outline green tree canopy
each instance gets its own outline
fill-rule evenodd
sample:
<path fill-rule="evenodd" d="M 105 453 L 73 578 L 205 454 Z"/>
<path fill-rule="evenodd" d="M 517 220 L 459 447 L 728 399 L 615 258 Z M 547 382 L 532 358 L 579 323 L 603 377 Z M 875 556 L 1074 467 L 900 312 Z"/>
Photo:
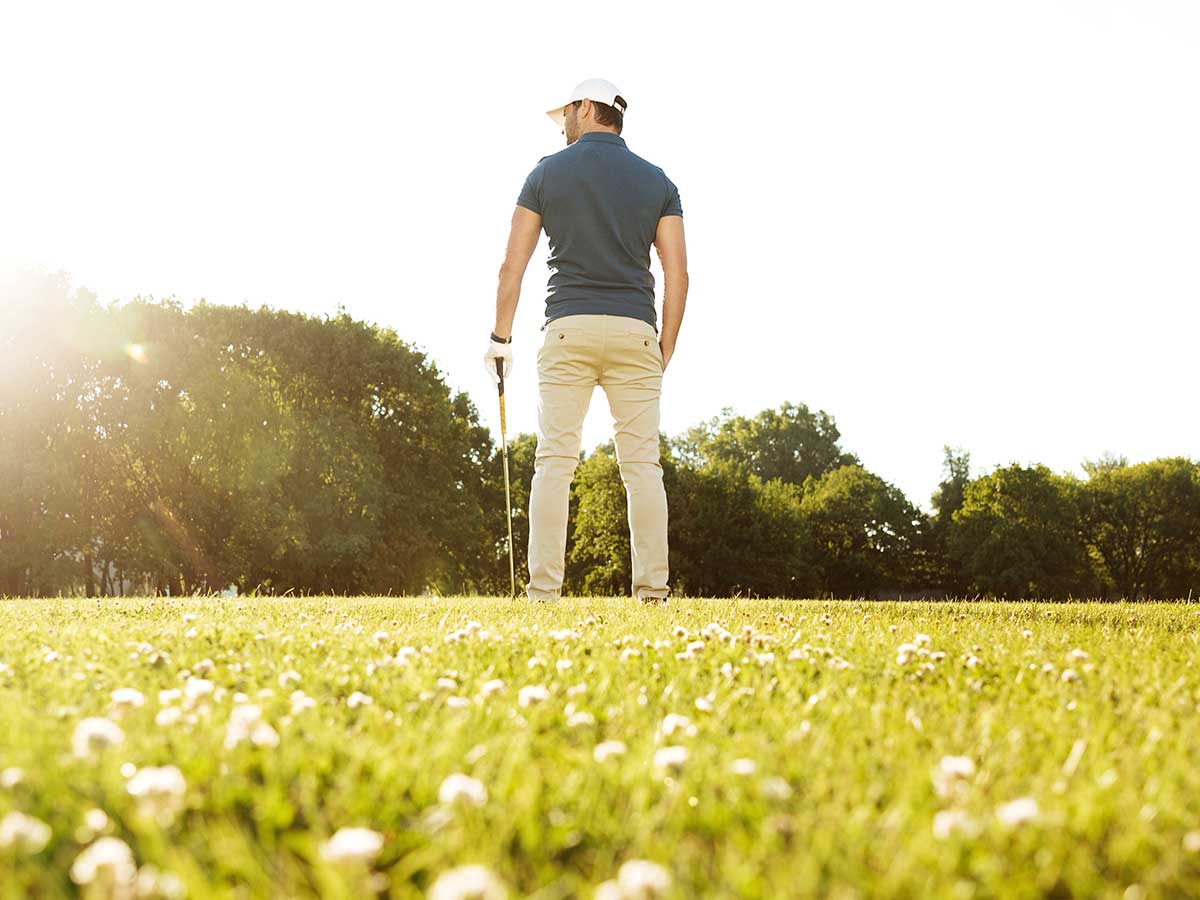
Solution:
<path fill-rule="evenodd" d="M 811 535 L 815 563 L 821 591 L 836 596 L 873 596 L 883 587 L 901 588 L 912 583 L 919 561 L 923 515 L 909 503 L 899 489 L 858 465 L 845 465 L 806 482 L 801 508 Z"/>
<path fill-rule="evenodd" d="M 1112 458 L 1084 465 L 1090 476 L 1082 492 L 1086 535 L 1101 561 L 1108 580 L 1122 599 L 1186 597 L 1190 591 L 1200 595 L 1200 465 L 1176 456 L 1133 465 Z"/>
<path fill-rule="evenodd" d="M 1000 597 L 1065 599 L 1069 596 L 1092 596 L 1098 585 L 1079 526 L 1081 506 L 1081 486 L 1077 480 L 1056 474 L 1043 465 L 1025 467 L 1013 464 L 972 481 L 965 489 L 962 507 L 953 515 L 949 538 L 949 552 L 965 576 L 971 590 Z"/>
<path fill-rule="evenodd" d="M 707 462 L 737 462 L 764 481 L 778 479 L 791 484 L 802 485 L 808 477 L 817 477 L 839 466 L 857 463 L 857 458 L 841 449 L 838 443 L 840 435 L 832 417 L 824 411 L 813 412 L 804 404 L 784 403 L 778 410 L 766 409 L 752 418 L 732 415 L 729 409 L 722 410 L 722 415 L 691 429 L 674 443 L 674 449 L 684 464 L 698 467 Z"/>

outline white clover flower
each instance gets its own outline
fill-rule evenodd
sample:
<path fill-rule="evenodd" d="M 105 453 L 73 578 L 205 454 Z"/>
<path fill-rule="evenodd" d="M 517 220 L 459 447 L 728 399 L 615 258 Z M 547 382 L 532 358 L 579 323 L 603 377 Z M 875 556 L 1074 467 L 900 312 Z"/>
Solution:
<path fill-rule="evenodd" d="M 234 707 L 230 714 L 225 737 L 225 748 L 230 749 L 245 740 L 249 740 L 254 746 L 274 747 L 279 745 L 279 735 L 270 724 L 262 720 L 262 708 L 252 704 L 242 704 Z"/>
<path fill-rule="evenodd" d="M 354 691 L 346 700 L 347 706 L 353 709 L 373 704 L 373 699 L 368 695 L 360 691 Z"/>
<path fill-rule="evenodd" d="M 503 690 L 505 686 L 505 682 L 501 679 L 492 679 L 484 683 L 480 688 L 480 696 L 487 697 L 499 692 Z"/>
<path fill-rule="evenodd" d="M 1078 648 L 1074 648 L 1067 655 L 1069 661 L 1075 663 L 1081 663 L 1087 661 L 1090 657 L 1087 652 Z"/>
<path fill-rule="evenodd" d="M 653 759 L 654 768 L 661 770 L 669 770 L 676 771 L 681 770 L 688 760 L 689 753 L 686 747 L 674 745 L 660 748 L 655 753 Z"/>
<path fill-rule="evenodd" d="M 713 698 L 710 694 L 696 698 L 694 702 L 696 709 L 703 712 L 711 712 L 714 707 Z"/>
<path fill-rule="evenodd" d="M 1039 808 L 1036 799 L 1027 796 L 1013 800 L 1000 806 L 996 810 L 996 814 L 1002 823 L 1011 827 L 1036 819 L 1039 814 Z"/>
<path fill-rule="evenodd" d="M 690 719 L 685 716 L 673 713 L 669 713 L 663 719 L 659 727 L 659 732 L 662 737 L 672 737 L 677 731 L 681 731 L 688 737 L 696 735 L 696 728 L 693 724 Z"/>
<path fill-rule="evenodd" d="M 617 740 L 607 740 L 596 745 L 593 751 L 594 760 L 599 763 L 603 762 L 611 757 L 623 755 L 627 752 L 627 748 L 624 742 Z"/>
<path fill-rule="evenodd" d="M 632 647 L 628 647 L 621 651 L 620 658 L 620 662 L 626 662 L 631 659 L 641 657 L 642 651 Z"/>
<path fill-rule="evenodd" d="M 126 790 L 137 802 L 139 810 L 143 815 L 153 818 L 165 827 L 173 821 L 183 805 L 187 788 L 185 779 L 179 769 L 173 765 L 159 767 L 146 767 L 138 770 L 127 782 Z"/>
<path fill-rule="evenodd" d="M 440 803 L 453 804 L 461 801 L 471 806 L 480 807 L 484 806 L 488 799 L 488 793 L 486 787 L 478 780 L 462 773 L 456 773 L 447 777 L 440 786 L 438 795 Z"/>
<path fill-rule="evenodd" d="M 70 869 L 70 876 L 73 882 L 81 886 L 93 886 L 102 896 L 124 897 L 129 895 L 137 874 L 137 869 L 132 852 L 125 842 L 116 837 L 106 836 L 100 838 L 79 853 Z"/>
<path fill-rule="evenodd" d="M 159 690 L 157 696 L 159 706 L 167 706 L 179 700 L 183 697 L 183 692 L 178 688 L 172 688 Z"/>
<path fill-rule="evenodd" d="M 919 633 L 915 635 L 912 643 L 918 648 L 929 646 L 931 640 L 928 634 Z"/>
<path fill-rule="evenodd" d="M 322 843 L 319 848 L 320 855 L 327 861 L 336 864 L 353 864 L 371 865 L 383 847 L 383 835 L 373 830 L 363 827 L 342 827 L 327 841 Z"/>
<path fill-rule="evenodd" d="M 280 737 L 277 731 L 267 722 L 260 721 L 255 724 L 250 734 L 250 740 L 252 744 L 256 746 L 273 748 L 278 746 L 280 742 Z"/>
<path fill-rule="evenodd" d="M 578 711 L 570 715 L 566 723 L 568 727 L 584 727 L 596 724 L 596 719 L 591 713 L 584 711 Z"/>
<path fill-rule="evenodd" d="M 295 715 L 305 710 L 317 707 L 316 701 L 302 690 L 298 689 L 293 691 L 289 698 L 291 707 L 291 713 Z"/>
<path fill-rule="evenodd" d="M 573 661 L 567 658 L 561 658 L 556 663 L 556 670 L 561 673 L 567 671 L 573 667 Z"/>
<path fill-rule="evenodd" d="M 527 668 L 531 670 L 537 668 L 545 668 L 545 661 L 536 655 L 528 659 Z"/>
<path fill-rule="evenodd" d="M 204 675 L 214 671 L 215 665 L 211 659 L 205 658 L 194 665 L 193 672 L 199 675 Z"/>
<path fill-rule="evenodd" d="M 372 640 L 376 643 L 382 643 L 388 640 L 389 636 L 388 632 L 381 630 L 373 633 Z"/>
<path fill-rule="evenodd" d="M 917 652 L 917 647 L 914 643 L 904 642 L 897 650 L 897 656 L 896 661 L 898 665 L 904 666 L 908 664 Z"/>
<path fill-rule="evenodd" d="M 446 698 L 446 707 L 453 709 L 463 709 L 467 708 L 471 705 L 471 701 L 466 697 L 454 695 Z"/>
<path fill-rule="evenodd" d="M 296 671 L 289 669 L 279 674 L 278 679 L 278 683 L 281 688 L 285 688 L 290 684 L 297 684 L 301 682 L 302 676 Z"/>
<path fill-rule="evenodd" d="M 753 776 L 757 771 L 757 764 L 753 759 L 745 758 L 740 758 L 732 761 L 729 766 L 729 771 L 733 774 L 745 777 Z"/>
<path fill-rule="evenodd" d="M 36 854 L 41 852 L 48 843 L 52 835 L 49 825 L 39 819 L 14 810 L 6 814 L 0 822 L 0 849 L 12 849 L 24 854 Z"/>
<path fill-rule="evenodd" d="M 666 896 L 672 885 L 672 876 L 666 868 L 659 864 L 644 860 L 629 860 L 620 867 L 616 881 L 622 897 L 632 900 L 650 900 Z"/>
<path fill-rule="evenodd" d="M 1072 668 L 1065 668 L 1061 674 L 1061 681 L 1067 683 L 1079 681 L 1078 673 Z"/>
<path fill-rule="evenodd" d="M 481 865 L 465 865 L 447 871 L 441 874 L 431 887 L 427 897 L 431 900 L 505 900 L 508 896 L 507 888 L 491 870 Z"/>
<path fill-rule="evenodd" d="M 791 785 L 784 779 L 779 777 L 771 777 L 766 779 L 762 782 L 761 789 L 763 796 L 769 799 L 782 801 L 791 797 L 793 792 Z"/>
<path fill-rule="evenodd" d="M 942 757 L 932 774 L 933 785 L 936 793 L 944 799 L 956 797 L 966 788 L 966 782 L 974 775 L 976 770 L 974 762 L 970 757 L 946 755 Z"/>
<path fill-rule="evenodd" d="M 1023 629 L 1021 633 L 1023 638 L 1027 639 L 1031 639 L 1033 636 L 1033 631 L 1027 628 Z"/>
<path fill-rule="evenodd" d="M 974 761 L 969 756 L 961 756 L 947 755 L 942 757 L 939 763 L 939 768 L 942 773 L 951 777 L 969 778 L 975 774 L 976 769 Z"/>
<path fill-rule="evenodd" d="M 973 654 L 967 654 L 964 660 L 965 667 L 973 669 L 982 665 L 982 660 Z"/>
<path fill-rule="evenodd" d="M 1189 853 L 1200 853 L 1200 831 L 1193 830 L 1185 833 L 1182 842 L 1183 849 Z"/>
<path fill-rule="evenodd" d="M 186 895 L 186 889 L 181 879 L 176 875 L 170 872 L 163 872 L 151 864 L 146 864 L 139 869 L 135 880 L 133 894 L 138 898 L 160 898 L 160 900 L 182 900 Z"/>
<path fill-rule="evenodd" d="M 406 646 L 399 649 L 393 660 L 394 665 L 405 666 L 409 664 L 412 658 L 418 655 L 417 649 L 410 646 Z"/>
<path fill-rule="evenodd" d="M 966 812 L 956 809 L 938 811 L 933 818 L 932 827 L 933 836 L 939 840 L 945 840 L 951 837 L 956 832 L 968 837 L 972 837 L 978 833 L 978 825 Z"/>
<path fill-rule="evenodd" d="M 456 679 L 444 676 L 438 678 L 436 682 L 436 686 L 439 690 L 448 691 L 455 691 L 458 687 L 458 683 Z"/>
<path fill-rule="evenodd" d="M 73 754 L 79 758 L 92 757 L 110 747 L 120 745 L 124 739 L 124 733 L 120 727 L 109 719 L 100 717 L 88 717 L 79 722 L 74 732 L 72 740 Z"/>
<path fill-rule="evenodd" d="M 528 685 L 521 688 L 518 693 L 518 702 L 521 707 L 528 707 L 534 704 L 542 702 L 550 698 L 549 690 L 543 686 L 539 685 Z"/>
<path fill-rule="evenodd" d="M 193 703 L 205 696 L 212 694 L 215 686 L 211 681 L 193 676 L 189 676 L 185 682 L 184 689 L 184 696 L 189 702 Z"/>
<path fill-rule="evenodd" d="M 155 719 L 155 724 L 159 727 L 169 727 L 179 722 L 183 716 L 183 711 L 178 707 L 165 707 L 157 712 Z"/>
<path fill-rule="evenodd" d="M 142 707 L 145 702 L 144 694 L 134 688 L 121 688 L 112 691 L 110 696 L 113 712 L 120 714 Z"/>
<path fill-rule="evenodd" d="M 6 790 L 10 790 L 23 782 L 25 778 L 25 773 L 23 769 L 13 766 L 0 771 L 0 787 Z"/>
<path fill-rule="evenodd" d="M 109 824 L 109 819 L 106 813 L 101 809 L 94 807 L 87 810 L 84 814 L 84 824 L 87 829 L 94 833 L 98 833 L 104 830 Z"/>

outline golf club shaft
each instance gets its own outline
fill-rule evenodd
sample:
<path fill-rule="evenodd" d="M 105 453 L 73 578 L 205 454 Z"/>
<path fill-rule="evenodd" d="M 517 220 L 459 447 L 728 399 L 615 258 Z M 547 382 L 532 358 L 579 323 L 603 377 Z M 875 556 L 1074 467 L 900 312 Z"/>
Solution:
<path fill-rule="evenodd" d="M 502 453 L 505 485 L 506 517 L 508 532 L 508 546 L 510 562 L 510 595 L 516 598 L 514 549 L 513 542 L 511 504 L 511 496 L 506 436 L 506 421 L 504 391 L 503 360 L 497 358 L 496 365 L 499 380 L 498 389 L 499 393 L 500 417 L 502 440 Z"/>

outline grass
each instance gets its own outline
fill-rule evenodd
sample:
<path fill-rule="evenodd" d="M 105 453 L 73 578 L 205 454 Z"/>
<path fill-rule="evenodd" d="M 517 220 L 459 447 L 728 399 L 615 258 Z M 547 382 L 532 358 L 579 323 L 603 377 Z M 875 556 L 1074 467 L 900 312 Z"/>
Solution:
<path fill-rule="evenodd" d="M 121 838 L 145 872 L 172 873 L 191 898 L 423 896 L 443 873 L 465 864 L 482 864 L 513 897 L 589 897 L 632 859 L 659 863 L 671 875 L 667 897 L 1172 897 L 1200 895 L 1200 685 L 1196 665 L 1200 607 L 1186 604 L 880 603 L 683 599 L 661 609 L 608 598 L 536 606 L 487 598 L 187 599 L 9 601 L 0 604 L 0 781 L 0 816 L 16 809 L 49 825 L 49 840 L 0 849 L 0 897 L 76 896 L 71 865 L 100 834 Z M 186 788 L 151 805 L 128 792 L 136 769 L 177 766 Z M 369 827 L 383 839 L 358 862 L 325 858 L 321 845 L 344 827 Z M 124 741 L 80 758 L 71 749 L 78 724 L 87 717 L 111 717 Z M 462 797 L 442 803 L 438 789 L 455 772 L 472 777 Z M 141 691 L 145 704 L 114 712 L 112 691 Z M 671 745 L 687 750 L 679 768 L 655 765 L 656 752 Z M 603 741 L 623 741 L 627 752 L 597 762 L 594 748 Z M 213 692 L 172 697 L 190 677 L 211 682 Z M 548 698 L 520 705 L 525 686 L 545 686 Z M 292 711 L 295 690 L 316 704 Z M 98 877 L 86 890 L 110 897 Z M 262 716 L 232 711 L 253 703 Z"/>

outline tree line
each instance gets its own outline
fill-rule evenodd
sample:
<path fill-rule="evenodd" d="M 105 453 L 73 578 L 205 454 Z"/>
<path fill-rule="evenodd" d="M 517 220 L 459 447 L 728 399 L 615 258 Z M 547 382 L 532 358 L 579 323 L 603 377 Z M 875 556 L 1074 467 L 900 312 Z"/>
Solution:
<path fill-rule="evenodd" d="M 388 329 L 356 321 L 344 313 L 320 318 L 282 311 L 143 300 L 104 306 L 59 275 L 30 274 L 0 300 L 0 595 L 187 593 L 228 589 L 269 593 L 504 593 L 509 586 L 501 450 L 465 393 L 452 394 L 435 364 Z M 1171 598 L 1200 594 L 1200 465 L 1183 457 L 1131 465 L 1114 457 L 1084 464 L 1085 479 L 1015 464 L 971 477 L 968 454 L 947 448 L 944 474 L 928 515 L 843 448 L 832 416 L 787 402 L 749 417 L 727 411 L 674 437 L 659 437 L 669 508 L 671 584 L 678 595 L 813 597 L 939 596 Z M 571 491 L 565 591 L 581 594 L 628 594 L 630 564 L 625 493 L 612 442 L 582 455 Z M 520 433 L 509 441 L 517 567 L 523 571 L 536 436 Z"/>

